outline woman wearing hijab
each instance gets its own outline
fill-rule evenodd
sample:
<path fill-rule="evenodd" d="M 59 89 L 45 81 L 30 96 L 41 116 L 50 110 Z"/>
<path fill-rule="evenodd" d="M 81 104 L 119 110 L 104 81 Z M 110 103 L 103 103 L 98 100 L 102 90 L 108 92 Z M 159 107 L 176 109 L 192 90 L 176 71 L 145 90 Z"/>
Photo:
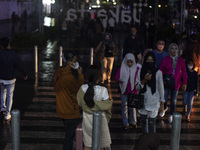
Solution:
<path fill-rule="evenodd" d="M 135 84 L 136 86 L 137 84 L 136 89 L 139 89 L 140 82 L 140 78 L 139 74 L 140 68 L 138 67 L 137 66 L 134 55 L 131 53 L 127 53 L 124 58 L 122 62 L 121 67 L 119 68 L 115 77 L 116 82 L 119 83 L 120 90 L 121 92 L 122 110 L 122 114 L 123 126 L 125 130 L 127 129 L 129 125 L 136 127 L 137 120 L 136 117 L 136 109 L 134 108 L 129 108 L 129 114 L 130 120 L 128 123 L 128 110 L 127 105 L 128 93 L 132 93 L 130 92 L 134 90 Z"/>
<path fill-rule="evenodd" d="M 181 82 L 183 82 L 182 90 L 184 91 L 186 90 L 187 80 L 187 73 L 185 63 L 182 57 L 178 56 L 178 48 L 177 44 L 173 43 L 172 42 L 169 46 L 169 55 L 165 57 L 162 61 L 159 69 L 162 71 L 163 75 L 168 74 L 172 75 L 173 77 L 175 82 L 175 86 L 171 88 L 167 87 L 164 87 L 164 94 L 165 102 L 164 106 L 165 110 L 159 115 L 162 117 L 166 114 L 165 113 L 168 109 L 167 105 L 169 93 L 171 93 L 171 101 L 170 110 L 169 123 L 172 123 L 172 116 L 176 108 L 176 103 L 179 89 L 181 86 Z"/>
<path fill-rule="evenodd" d="M 56 97 L 56 110 L 58 117 L 62 119 L 65 127 L 65 136 L 64 141 L 63 150 L 72 150 L 73 146 L 73 140 L 75 136 L 75 130 L 77 125 L 81 122 L 80 117 L 80 112 L 79 107 L 77 101 L 76 95 L 79 89 L 84 82 L 84 77 L 82 73 L 82 69 L 77 61 L 77 56 L 72 52 L 74 51 L 66 51 L 63 56 L 63 60 L 65 64 L 63 67 L 59 67 L 56 72 L 54 76 L 54 81 Z"/>
<path fill-rule="evenodd" d="M 144 108 L 139 110 L 139 111 L 141 118 L 142 133 L 144 134 L 147 133 L 156 133 L 156 117 L 158 114 L 158 113 L 160 106 L 160 101 L 161 103 L 161 111 L 163 111 L 164 103 L 165 102 L 164 97 L 164 89 L 162 72 L 156 68 L 155 61 L 156 60 L 155 55 L 152 51 L 148 51 L 144 58 L 144 62 L 141 71 L 140 78 L 143 79 L 148 73 L 150 77 L 150 79 L 149 80 L 144 83 L 145 82 L 140 82 L 144 85 L 142 89 L 141 90 L 144 94 Z M 146 119 L 147 121 L 148 119 L 148 125 L 147 123 Z"/>
<path fill-rule="evenodd" d="M 105 33 L 105 34 L 102 40 L 99 44 L 95 50 L 95 53 L 98 53 L 101 61 L 102 80 L 102 82 L 103 84 L 105 80 L 107 80 L 109 84 L 111 81 L 111 76 L 113 65 L 114 60 L 115 46 L 114 42 L 112 40 L 112 35 L 109 33 Z"/>

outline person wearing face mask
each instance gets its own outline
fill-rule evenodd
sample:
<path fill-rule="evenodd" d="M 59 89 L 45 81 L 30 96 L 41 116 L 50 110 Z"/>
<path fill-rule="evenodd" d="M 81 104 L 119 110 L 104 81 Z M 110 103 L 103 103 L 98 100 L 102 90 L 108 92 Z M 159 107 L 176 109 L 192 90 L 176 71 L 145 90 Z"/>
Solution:
<path fill-rule="evenodd" d="M 152 51 L 155 53 L 156 59 L 156 65 L 158 69 L 160 66 L 160 64 L 165 56 L 169 55 L 168 54 L 165 50 L 164 52 L 165 42 L 165 41 L 161 39 L 159 39 L 156 44 L 156 49 Z"/>
<path fill-rule="evenodd" d="M 139 111 L 141 118 L 141 124 L 142 132 L 143 134 L 150 133 L 156 133 L 156 118 L 158 114 L 159 109 L 159 107 L 162 112 L 164 108 L 164 101 L 165 103 L 164 96 L 164 89 L 162 72 L 160 70 L 159 71 L 155 65 L 155 61 L 156 59 L 155 54 L 151 51 L 149 51 L 145 56 L 141 71 L 140 76 L 141 79 L 145 79 L 144 80 L 140 82 L 142 83 L 143 87 L 141 90 L 142 93 L 144 93 L 144 108 L 139 110 Z"/>
<path fill-rule="evenodd" d="M 139 62 L 137 61 L 142 59 L 143 51 L 145 50 L 145 46 L 143 38 L 139 35 L 137 34 L 137 30 L 136 26 L 132 26 L 130 29 L 130 35 L 127 36 L 124 41 L 123 46 L 123 56 L 124 58 L 127 53 L 131 53 L 134 54 L 135 58 L 136 58 L 136 62 Z"/>
<path fill-rule="evenodd" d="M 176 108 L 176 103 L 179 90 L 180 89 L 182 83 L 182 90 L 184 91 L 186 90 L 187 80 L 187 75 L 185 63 L 182 57 L 178 56 L 178 48 L 177 44 L 173 43 L 172 42 L 169 46 L 169 55 L 165 57 L 162 61 L 159 69 L 162 71 L 163 75 L 168 74 L 173 76 L 175 83 L 174 87 L 170 88 L 168 87 L 164 87 L 164 96 L 165 98 L 164 111 L 160 113 L 160 116 L 163 117 L 168 109 L 167 105 L 168 99 L 169 94 L 171 93 L 171 99 L 170 110 L 169 123 L 172 123 L 172 116 Z"/>
<path fill-rule="evenodd" d="M 82 73 L 82 69 L 79 65 L 77 61 L 77 57 L 74 53 L 73 51 L 65 51 L 62 57 L 64 63 L 63 67 L 59 67 L 56 72 L 54 76 L 54 85 L 56 96 L 56 110 L 58 117 L 62 119 L 65 127 L 65 135 L 63 147 L 63 150 L 72 150 L 73 146 L 73 140 L 75 136 L 75 130 L 77 125 L 81 122 L 80 117 L 80 112 L 79 107 L 77 101 L 76 95 L 79 89 L 84 82 L 84 77 Z"/>
<path fill-rule="evenodd" d="M 99 44 L 95 50 L 95 54 L 99 54 L 99 56 L 101 63 L 102 80 L 101 82 L 102 82 L 103 84 L 106 79 L 109 84 L 111 81 L 111 75 L 113 66 L 114 58 L 115 51 L 116 51 L 114 42 L 112 40 L 112 35 L 109 33 L 105 33 L 102 40 Z"/>
<path fill-rule="evenodd" d="M 194 96 L 197 96 L 198 95 L 197 91 L 198 83 L 198 75 L 196 71 L 194 71 L 194 67 L 195 67 L 192 59 L 188 59 L 190 60 L 186 60 L 187 76 L 188 76 L 187 81 L 187 86 L 186 90 L 183 94 L 183 102 L 184 108 L 183 113 L 185 114 L 186 112 L 186 121 L 189 122 L 190 122 L 190 115 L 192 108 L 192 107 Z"/>
<path fill-rule="evenodd" d="M 126 131 L 128 129 L 129 125 L 134 127 L 135 129 L 137 121 L 136 114 L 136 109 L 134 108 L 129 108 L 129 111 L 128 110 L 127 104 L 128 94 L 132 92 L 134 88 L 139 89 L 140 83 L 140 75 L 139 77 L 140 71 L 140 67 L 137 66 L 134 55 L 131 53 L 127 53 L 122 62 L 121 67 L 119 68 L 115 77 L 116 82 L 119 84 L 121 95 L 120 95 L 122 103 L 122 117 L 123 127 Z M 129 112 L 129 116 L 128 113 L 128 111 Z M 131 119 L 128 119 L 129 118 Z"/>

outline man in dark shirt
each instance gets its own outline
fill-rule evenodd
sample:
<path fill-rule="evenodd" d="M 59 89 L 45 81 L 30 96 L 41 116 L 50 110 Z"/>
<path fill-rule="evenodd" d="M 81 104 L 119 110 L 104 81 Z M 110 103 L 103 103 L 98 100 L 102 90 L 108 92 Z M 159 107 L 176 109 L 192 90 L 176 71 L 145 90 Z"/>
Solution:
<path fill-rule="evenodd" d="M 5 111 L 5 115 L 4 118 L 5 120 L 9 120 L 11 118 L 11 114 L 10 114 L 12 106 L 13 100 L 13 95 L 15 87 L 16 77 L 16 69 L 19 69 L 22 73 L 24 75 L 24 79 L 27 80 L 28 77 L 26 72 L 24 71 L 18 55 L 12 51 L 10 49 L 10 43 L 8 38 L 5 37 L 0 39 L 0 44 L 3 48 L 4 49 L 0 50 L 0 77 L 1 95 L 1 111 Z"/>
<path fill-rule="evenodd" d="M 139 58 L 139 61 L 142 57 L 143 52 L 145 48 L 144 41 L 141 36 L 137 35 L 137 30 L 136 26 L 132 26 L 130 30 L 130 34 L 131 33 L 125 40 L 123 46 L 123 57 L 128 53 L 133 53 L 136 59 L 136 62 Z"/>

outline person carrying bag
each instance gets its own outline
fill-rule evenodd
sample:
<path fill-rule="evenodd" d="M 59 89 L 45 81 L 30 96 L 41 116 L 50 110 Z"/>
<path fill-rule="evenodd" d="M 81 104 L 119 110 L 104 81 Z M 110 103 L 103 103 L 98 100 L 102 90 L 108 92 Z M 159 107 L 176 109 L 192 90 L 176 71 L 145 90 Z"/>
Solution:
<path fill-rule="evenodd" d="M 140 77 L 140 78 L 144 80 L 141 81 L 141 88 L 143 89 L 139 90 L 144 93 L 144 106 L 143 108 L 138 110 L 138 112 L 140 113 L 141 119 L 142 134 L 151 133 L 156 133 L 156 118 L 158 114 L 159 109 L 161 103 L 161 111 L 163 111 L 164 107 L 164 101 L 165 103 L 164 96 L 164 92 L 163 79 L 162 72 L 155 67 L 155 59 L 156 61 L 155 55 L 154 53 L 150 51 L 145 56 L 143 65 L 141 70 Z"/>
<path fill-rule="evenodd" d="M 128 98 L 128 94 L 132 92 L 136 84 L 136 90 L 139 89 L 139 84 L 136 83 L 140 83 L 140 78 L 139 73 L 140 75 L 140 70 L 137 66 L 134 55 L 131 53 L 127 53 L 122 62 L 121 67 L 119 68 L 115 77 L 116 82 L 119 84 L 121 94 L 122 108 L 122 115 L 123 127 L 125 130 L 128 129 L 129 125 L 134 127 L 135 129 L 137 121 L 136 114 L 136 108 L 132 108 L 127 106 Z M 128 109 L 129 111 L 129 115 L 128 114 Z M 138 72 L 137 74 L 135 73 Z M 128 119 L 128 115 L 129 117 Z"/>

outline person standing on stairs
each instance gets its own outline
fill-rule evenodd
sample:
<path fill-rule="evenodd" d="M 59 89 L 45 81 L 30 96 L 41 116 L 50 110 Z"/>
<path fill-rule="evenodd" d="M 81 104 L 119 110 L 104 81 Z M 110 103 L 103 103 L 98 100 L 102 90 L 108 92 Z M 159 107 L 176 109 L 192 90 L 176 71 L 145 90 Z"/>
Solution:
<path fill-rule="evenodd" d="M 64 124 L 65 130 L 65 135 L 63 147 L 63 150 L 72 150 L 73 148 L 73 140 L 75 137 L 75 132 L 77 125 L 81 122 L 80 115 L 80 110 L 77 101 L 76 95 L 80 87 L 84 82 L 84 77 L 82 73 L 82 69 L 77 61 L 77 55 L 72 51 L 65 51 L 63 55 L 63 62 L 66 64 L 62 67 L 59 67 L 56 72 L 54 76 L 54 86 L 56 94 L 56 110 L 58 117 L 62 119 Z"/>

